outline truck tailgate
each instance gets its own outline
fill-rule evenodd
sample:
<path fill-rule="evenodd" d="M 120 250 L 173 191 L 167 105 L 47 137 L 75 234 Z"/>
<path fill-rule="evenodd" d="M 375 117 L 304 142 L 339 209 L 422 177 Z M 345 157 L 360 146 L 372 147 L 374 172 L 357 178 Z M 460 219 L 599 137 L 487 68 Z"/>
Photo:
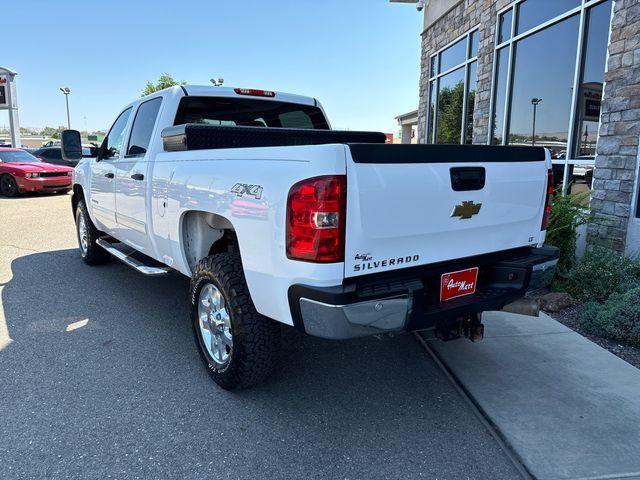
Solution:
<path fill-rule="evenodd" d="M 347 216 L 345 254 L 345 276 L 350 277 L 450 260 L 540 243 L 545 239 L 541 227 L 546 193 L 548 162 L 546 150 L 539 148 L 517 147 L 414 145 L 390 145 L 350 144 L 347 158 Z"/>

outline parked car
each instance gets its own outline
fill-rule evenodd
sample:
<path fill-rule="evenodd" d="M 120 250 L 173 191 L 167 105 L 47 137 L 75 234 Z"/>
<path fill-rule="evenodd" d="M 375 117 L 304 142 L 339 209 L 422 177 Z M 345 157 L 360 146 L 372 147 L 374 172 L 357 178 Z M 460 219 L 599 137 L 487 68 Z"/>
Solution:
<path fill-rule="evenodd" d="M 42 161 L 22 149 L 6 148 L 0 148 L 0 194 L 7 197 L 13 197 L 21 193 L 32 192 L 42 193 L 48 192 L 64 194 L 70 191 L 73 169 L 68 167 L 49 164 Z"/>
<path fill-rule="evenodd" d="M 61 165 L 70 167 L 74 167 L 77 165 L 78 161 L 63 160 L 61 153 L 61 147 L 47 147 L 38 149 L 31 153 L 45 162 L 56 165 Z M 83 158 L 90 158 L 91 156 L 90 148 L 86 147 L 82 147 L 82 152 Z"/>
<path fill-rule="evenodd" d="M 225 389 L 243 388 L 262 380 L 274 363 L 280 343 L 280 324 L 290 325 L 310 335 L 332 339 L 432 328 L 443 338 L 482 339 L 481 311 L 504 309 L 534 304 L 522 298 L 529 288 L 552 277 L 559 250 L 544 246 L 553 183 L 549 150 L 539 147 L 420 145 L 386 145 L 384 133 L 332 131 L 319 102 L 313 98 L 261 90 L 185 86 L 166 89 L 133 102 L 121 111 L 93 160 L 80 162 L 75 170 L 72 203 L 81 258 L 90 266 L 107 262 L 112 255 L 145 275 L 162 275 L 174 269 L 190 278 L 191 319 L 198 350 L 214 380 Z M 80 160 L 80 132 L 63 131 L 63 156 Z"/>
<path fill-rule="evenodd" d="M 21 151 L 22 150 L 33 155 L 34 152 L 38 150 L 37 148 L 25 147 L 21 147 Z"/>

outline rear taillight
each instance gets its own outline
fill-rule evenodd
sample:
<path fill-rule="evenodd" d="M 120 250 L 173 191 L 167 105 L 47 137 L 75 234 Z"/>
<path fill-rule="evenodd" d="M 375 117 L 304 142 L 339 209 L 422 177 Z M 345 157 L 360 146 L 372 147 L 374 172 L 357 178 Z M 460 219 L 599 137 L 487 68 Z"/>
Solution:
<path fill-rule="evenodd" d="M 546 230 L 549 222 L 551 212 L 552 204 L 553 187 L 554 179 L 553 171 L 549 168 L 547 175 L 546 195 L 545 202 L 543 218 L 541 228 L 541 230 Z"/>
<path fill-rule="evenodd" d="M 276 97 L 276 92 L 258 89 L 234 88 L 235 94 L 252 96 L 269 97 Z"/>
<path fill-rule="evenodd" d="M 286 248 L 287 258 L 319 263 L 339 262 L 344 261 L 344 247 L 346 211 L 346 176 L 322 176 L 304 180 L 294 185 L 289 192 L 287 204 L 287 219 Z"/>

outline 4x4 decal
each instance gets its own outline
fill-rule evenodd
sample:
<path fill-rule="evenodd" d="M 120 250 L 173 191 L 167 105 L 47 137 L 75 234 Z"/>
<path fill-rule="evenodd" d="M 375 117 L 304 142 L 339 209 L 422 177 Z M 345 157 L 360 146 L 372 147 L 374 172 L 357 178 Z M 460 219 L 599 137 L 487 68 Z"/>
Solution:
<path fill-rule="evenodd" d="M 263 191 L 263 187 L 259 185 L 246 184 L 240 183 L 236 183 L 230 190 L 232 193 L 236 193 L 238 197 L 243 197 L 241 196 L 247 195 L 255 197 L 255 199 L 260 200 L 262 196 Z"/>

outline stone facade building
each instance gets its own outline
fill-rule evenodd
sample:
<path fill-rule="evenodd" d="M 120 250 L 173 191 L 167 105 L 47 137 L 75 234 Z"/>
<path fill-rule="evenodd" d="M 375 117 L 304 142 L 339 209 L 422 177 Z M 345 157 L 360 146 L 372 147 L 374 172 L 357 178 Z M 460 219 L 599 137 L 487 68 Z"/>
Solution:
<path fill-rule="evenodd" d="M 422 143 L 456 143 L 538 145 L 547 147 L 552 153 L 557 185 L 572 193 L 587 192 L 595 217 L 588 227 L 588 243 L 633 254 L 640 253 L 640 209 L 638 181 L 640 125 L 640 0 L 428 0 L 424 3 L 424 13 L 418 119 L 418 141 Z M 417 4 L 416 0 L 390 0 L 396 2 Z"/>

